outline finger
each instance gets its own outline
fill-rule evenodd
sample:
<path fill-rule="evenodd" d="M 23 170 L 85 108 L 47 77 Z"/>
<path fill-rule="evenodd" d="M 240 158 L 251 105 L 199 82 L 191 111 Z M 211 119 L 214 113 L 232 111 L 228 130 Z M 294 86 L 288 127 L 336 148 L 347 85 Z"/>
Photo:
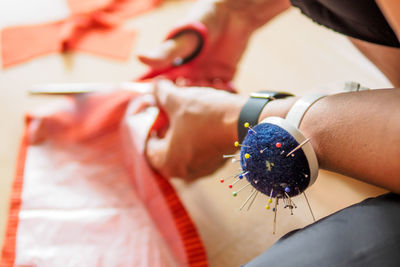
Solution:
<path fill-rule="evenodd" d="M 173 65 L 174 61 L 183 59 L 187 57 L 193 53 L 196 49 L 199 41 L 198 36 L 194 33 L 189 31 L 179 35 L 175 38 L 164 41 L 159 47 L 149 52 L 139 53 L 138 58 L 144 64 L 148 65 L 154 69 L 161 69 Z"/>
<path fill-rule="evenodd" d="M 174 83 L 169 80 L 164 79 L 162 80 L 158 79 L 155 83 L 154 91 L 154 95 L 157 105 L 165 112 L 171 117 L 174 113 L 179 104 L 179 99 L 178 90 L 175 85 Z"/>
<path fill-rule="evenodd" d="M 175 158 L 171 158 L 170 151 L 171 153 L 171 134 L 172 133 L 168 132 L 165 138 L 152 137 L 148 139 L 146 147 L 146 156 L 149 163 L 152 168 L 165 177 L 182 177 L 182 178 L 187 176 L 187 171 L 184 164 L 179 160 Z"/>
<path fill-rule="evenodd" d="M 146 149 L 145 154 L 147 159 L 149 163 L 152 167 L 153 168 L 161 173 L 163 173 L 163 169 L 166 164 L 167 144 L 167 137 L 163 138 L 159 138 L 155 136 L 149 138 L 146 145 Z"/>

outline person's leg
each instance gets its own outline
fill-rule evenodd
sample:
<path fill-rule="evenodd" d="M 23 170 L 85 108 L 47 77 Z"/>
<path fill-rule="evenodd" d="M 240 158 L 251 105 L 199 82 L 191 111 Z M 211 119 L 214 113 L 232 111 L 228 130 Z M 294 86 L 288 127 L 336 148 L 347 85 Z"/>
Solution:
<path fill-rule="evenodd" d="M 381 71 L 390 81 L 394 87 L 400 87 L 400 49 L 371 43 L 352 38 L 349 38 L 352 43 L 373 63 L 378 67 Z"/>
<path fill-rule="evenodd" d="M 249 267 L 277 266 L 282 267 L 290 266 L 303 267 L 322 266 L 326 267 L 333 266 L 338 267 L 342 266 L 363 267 L 383 266 L 388 267 L 400 266 L 400 195 L 392 193 L 369 199 L 342 210 L 316 222 L 302 229 L 290 232 L 283 237 L 264 253 L 244 266 Z"/>

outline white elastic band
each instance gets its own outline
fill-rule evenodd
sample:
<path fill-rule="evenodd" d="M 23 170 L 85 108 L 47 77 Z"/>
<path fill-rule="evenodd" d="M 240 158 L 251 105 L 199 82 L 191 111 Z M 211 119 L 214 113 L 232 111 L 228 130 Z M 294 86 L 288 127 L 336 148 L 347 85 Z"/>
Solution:
<path fill-rule="evenodd" d="M 304 96 L 295 102 L 295 103 L 289 111 L 286 117 L 287 122 L 288 121 L 297 128 L 299 128 L 301 122 L 305 114 L 310 107 L 316 102 L 320 99 L 326 96 L 325 94 L 312 94 Z"/>

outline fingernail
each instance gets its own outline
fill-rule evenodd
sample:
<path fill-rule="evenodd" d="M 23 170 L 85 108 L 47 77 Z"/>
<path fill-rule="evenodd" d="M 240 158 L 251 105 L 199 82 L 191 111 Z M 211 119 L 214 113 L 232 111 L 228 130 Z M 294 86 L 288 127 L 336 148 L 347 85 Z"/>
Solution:
<path fill-rule="evenodd" d="M 160 51 L 155 50 L 151 50 L 151 51 L 138 52 L 138 55 L 141 56 L 148 58 L 154 59 L 155 58 L 159 58 L 160 56 Z"/>

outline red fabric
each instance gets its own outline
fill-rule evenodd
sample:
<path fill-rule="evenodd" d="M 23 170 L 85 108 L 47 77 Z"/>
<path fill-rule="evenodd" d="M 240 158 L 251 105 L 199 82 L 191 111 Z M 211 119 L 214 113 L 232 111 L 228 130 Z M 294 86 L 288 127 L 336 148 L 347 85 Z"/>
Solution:
<path fill-rule="evenodd" d="M 71 100 L 80 107 L 78 113 L 54 113 L 49 116 L 42 118 L 40 128 L 33 138 L 27 139 L 28 131 L 32 118 L 27 121 L 27 127 L 21 147 L 21 151 L 18 161 L 18 169 L 13 190 L 6 240 L 2 251 L 1 266 L 6 267 L 13 266 L 15 258 L 17 229 L 18 225 L 18 215 L 21 205 L 21 196 L 26 149 L 30 142 L 40 142 L 46 139 L 51 139 L 65 144 L 80 143 L 99 144 L 99 153 L 105 153 L 109 151 L 101 149 L 113 147 L 115 153 L 123 153 L 127 168 L 140 198 L 146 206 L 153 220 L 162 234 L 178 262 L 183 266 L 208 266 L 207 259 L 204 247 L 190 218 L 173 188 L 167 179 L 154 172 L 147 163 L 143 155 L 144 151 L 144 142 L 150 132 L 141 133 L 145 127 L 139 125 L 132 127 L 123 117 L 133 115 L 125 113 L 127 106 L 137 94 L 126 92 L 119 92 L 108 95 L 93 95 L 89 97 L 84 96 Z M 159 72 L 152 71 L 148 74 L 143 76 L 142 79 L 150 78 L 162 74 L 170 79 L 174 80 L 182 75 L 190 77 L 191 65 L 196 63 L 197 58 L 190 63 Z M 152 123 L 152 130 L 156 131 L 165 127 L 168 122 L 167 117 L 162 113 L 158 112 L 156 119 Z M 124 146 L 118 148 L 106 144 L 122 135 Z M 200 56 L 207 48 L 207 36 L 206 29 L 200 25 L 193 27 L 200 31 L 206 43 Z M 145 103 L 139 103 L 132 112 L 136 114 L 140 113 L 142 108 L 146 107 Z M 81 6 L 82 10 L 88 8 Z M 49 31 L 55 30 L 50 27 Z M 138 140 L 141 135 L 142 141 Z"/>
<path fill-rule="evenodd" d="M 45 24 L 24 26 L 9 27 L 2 30 L 1 35 L 1 43 L 2 67 L 8 67 L 20 63 L 45 54 L 69 51 L 82 51 L 95 54 L 122 60 L 128 60 L 135 36 L 135 32 L 131 30 L 125 30 L 120 27 L 123 22 L 128 18 L 153 8 L 159 3 L 159 0 L 150 0 L 146 1 L 140 0 L 94 0 L 88 1 L 68 0 L 72 13 L 72 15 L 64 20 Z"/>
<path fill-rule="evenodd" d="M 157 227 L 163 236 L 175 258 L 181 266 L 207 266 L 207 259 L 204 247 L 190 218 L 170 183 L 151 169 L 143 156 L 144 144 L 141 136 L 147 139 L 146 125 L 133 125 L 126 123 L 147 108 L 149 104 L 140 98 L 141 94 L 133 92 L 121 92 L 116 93 L 84 95 L 69 100 L 73 109 L 61 110 L 42 116 L 29 116 L 18 160 L 17 172 L 12 193 L 9 220 L 1 260 L 1 267 L 10 267 L 14 265 L 18 224 L 18 216 L 21 205 L 21 194 L 24 177 L 25 154 L 28 146 L 45 142 L 52 145 L 61 147 L 78 146 L 90 147 L 97 151 L 99 155 L 106 155 L 111 153 L 114 164 L 120 164 L 125 160 L 128 172 L 132 179 L 134 187 L 139 197 L 146 206 Z M 127 108 L 134 102 L 135 109 Z M 34 121 L 39 121 L 40 125 L 33 125 Z M 147 119 L 147 123 L 153 123 Z M 140 131 L 146 133 L 141 135 Z M 141 144 L 139 148 L 137 144 Z"/>

